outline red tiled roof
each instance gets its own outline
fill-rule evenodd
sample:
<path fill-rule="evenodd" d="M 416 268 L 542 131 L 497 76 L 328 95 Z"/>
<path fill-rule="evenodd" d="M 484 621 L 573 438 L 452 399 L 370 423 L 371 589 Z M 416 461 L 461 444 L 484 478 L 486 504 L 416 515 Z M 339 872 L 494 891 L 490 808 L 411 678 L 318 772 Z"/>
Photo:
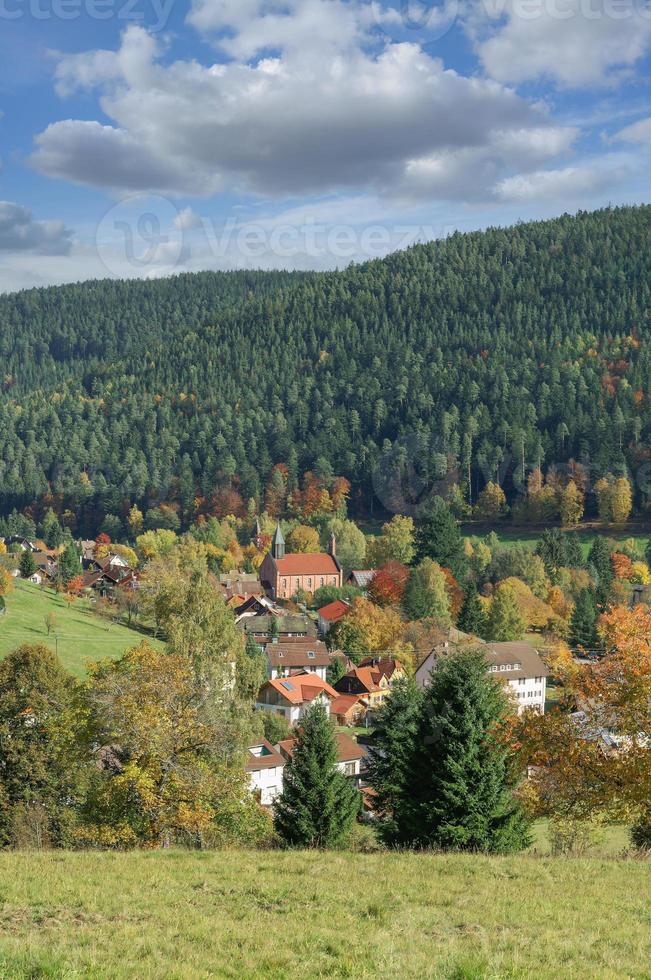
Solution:
<path fill-rule="evenodd" d="M 326 553 L 305 553 L 303 554 L 291 554 L 279 559 L 275 559 L 278 574 L 282 576 L 299 575 L 339 575 L 339 568 L 332 556 Z"/>
<path fill-rule="evenodd" d="M 332 701 L 339 695 L 327 682 L 322 680 L 315 674 L 303 674 L 293 675 L 289 678 L 279 678 L 268 681 L 267 685 L 272 687 L 288 701 L 293 704 L 313 701 L 323 691 Z"/>
<path fill-rule="evenodd" d="M 336 599 L 318 610 L 318 615 L 329 622 L 336 622 L 343 618 L 350 609 L 350 605 L 341 599 Z"/>
<path fill-rule="evenodd" d="M 363 702 L 363 695 L 347 694 L 341 694 L 330 704 L 331 713 L 337 715 L 345 715 L 353 707 L 357 704 L 363 704 L 364 708 L 367 704 Z"/>
<path fill-rule="evenodd" d="M 249 752 L 245 767 L 246 771 L 258 771 L 268 768 L 281 767 L 285 765 L 285 760 L 280 754 L 266 739 L 263 738 L 251 743 L 249 747 Z M 252 749 L 263 746 L 263 754 L 258 756 L 253 753 Z"/>

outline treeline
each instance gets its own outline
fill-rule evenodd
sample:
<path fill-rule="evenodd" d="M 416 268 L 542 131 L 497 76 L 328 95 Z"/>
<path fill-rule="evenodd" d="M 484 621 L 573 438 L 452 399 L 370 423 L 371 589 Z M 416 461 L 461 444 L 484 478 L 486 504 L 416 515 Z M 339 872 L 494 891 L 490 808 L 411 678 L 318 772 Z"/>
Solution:
<path fill-rule="evenodd" d="M 634 476 L 635 507 L 646 503 L 644 465 L 649 456 L 651 352 L 648 340 L 651 299 L 650 207 L 613 209 L 452 237 L 333 274 L 207 273 L 153 282 L 95 282 L 0 297 L 0 510 L 5 514 L 44 501 L 73 515 L 77 532 L 95 532 L 106 514 L 126 515 L 134 502 L 144 511 L 165 502 L 177 505 L 183 523 L 191 523 L 196 502 L 214 512 L 263 501 L 275 467 L 281 466 L 289 495 L 302 485 L 305 472 L 344 477 L 352 483 L 351 505 L 360 514 L 379 502 L 388 506 L 382 477 L 388 466 L 401 465 L 420 485 L 457 486 L 460 507 L 474 504 L 487 482 L 499 483 L 513 506 L 533 469 L 578 473 L 589 491 L 601 477 Z M 585 514 L 596 513 L 596 498 L 588 493 Z"/>

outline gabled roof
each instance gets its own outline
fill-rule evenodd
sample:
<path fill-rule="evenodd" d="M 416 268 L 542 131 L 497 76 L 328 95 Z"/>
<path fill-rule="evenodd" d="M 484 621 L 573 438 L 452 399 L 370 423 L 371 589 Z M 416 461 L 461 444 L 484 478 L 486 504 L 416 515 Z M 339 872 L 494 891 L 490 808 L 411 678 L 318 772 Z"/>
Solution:
<path fill-rule="evenodd" d="M 353 761 L 364 758 L 365 754 L 364 750 L 359 746 L 357 742 L 344 732 L 337 732 L 335 736 L 337 747 L 338 761 L 341 763 Z M 291 738 L 280 741 L 277 745 L 280 752 L 287 760 L 291 759 L 294 749 L 296 745 L 297 739 Z"/>
<path fill-rule="evenodd" d="M 245 768 L 248 772 L 278 767 L 284 767 L 286 760 L 266 739 L 262 738 L 250 743 Z"/>
<path fill-rule="evenodd" d="M 368 667 L 382 676 L 386 676 L 390 680 L 395 672 L 403 670 L 402 664 L 396 659 L 388 657 L 379 658 L 367 657 L 362 660 L 359 665 L 361 667 Z"/>
<path fill-rule="evenodd" d="M 349 580 L 358 587 L 365 590 L 370 584 L 376 573 L 376 569 L 371 569 L 369 570 L 354 570 L 349 574 Z"/>
<path fill-rule="evenodd" d="M 356 679 L 359 684 L 366 693 L 375 693 L 381 690 L 380 682 L 383 675 L 380 672 L 369 667 L 354 667 L 335 684 L 337 689 L 346 682 L 346 679 Z"/>
<path fill-rule="evenodd" d="M 271 667 L 284 667 L 289 669 L 299 667 L 328 667 L 330 663 L 330 656 L 326 646 L 322 641 L 301 639 L 300 643 L 294 638 L 293 640 L 269 643 L 266 648 L 266 653 Z"/>
<path fill-rule="evenodd" d="M 290 703 L 296 705 L 312 701 L 322 693 L 325 693 L 332 701 L 337 697 L 337 693 L 331 685 L 324 681 L 315 674 L 304 673 L 293 675 L 288 678 L 279 678 L 267 681 L 263 688 L 272 687 L 286 700 Z"/>
<path fill-rule="evenodd" d="M 364 695 L 360 694 L 341 694 L 330 704 L 331 713 L 337 715 L 345 715 L 352 708 L 356 705 L 364 706 L 364 708 L 368 707 L 368 703 L 364 699 Z"/>
<path fill-rule="evenodd" d="M 514 641 L 510 642 L 488 642 L 486 652 L 486 659 L 490 665 L 499 667 L 503 666 L 512 668 L 503 672 L 507 679 L 523 677 L 528 679 L 538 676 L 548 676 L 550 672 L 538 653 L 529 643 L 522 641 Z"/>
<path fill-rule="evenodd" d="M 314 553 L 291 554 L 279 559 L 274 559 L 277 571 L 280 576 L 303 575 L 339 575 L 340 567 L 332 555 L 320 552 Z"/>
<path fill-rule="evenodd" d="M 317 612 L 319 616 L 331 623 L 337 622 L 345 616 L 350 610 L 350 605 L 342 599 L 337 599 L 320 608 Z"/>

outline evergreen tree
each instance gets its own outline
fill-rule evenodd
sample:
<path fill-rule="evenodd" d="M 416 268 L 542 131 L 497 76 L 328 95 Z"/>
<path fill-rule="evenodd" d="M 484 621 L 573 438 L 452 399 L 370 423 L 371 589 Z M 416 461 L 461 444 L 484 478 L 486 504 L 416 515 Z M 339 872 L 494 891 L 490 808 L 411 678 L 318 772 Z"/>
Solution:
<path fill-rule="evenodd" d="M 431 558 L 444 568 L 448 568 L 458 580 L 464 578 L 466 567 L 466 561 L 462 539 L 457 523 L 445 502 L 439 497 L 435 497 L 426 508 L 416 529 L 415 539 L 416 555 L 417 559 Z"/>
<path fill-rule="evenodd" d="M 412 678 L 397 682 L 383 705 L 376 713 L 374 719 L 374 739 L 367 762 L 366 779 L 377 795 L 378 830 L 383 840 L 390 845 L 409 844 L 412 838 L 410 788 L 414 753 L 419 727 L 419 717 L 422 693 Z"/>
<path fill-rule="evenodd" d="M 579 592 L 571 618 L 570 627 L 570 643 L 574 649 L 582 649 L 586 652 L 594 651 L 598 645 L 598 636 L 596 626 L 598 614 L 594 592 L 587 587 Z"/>
<path fill-rule="evenodd" d="M 290 762 L 285 767 L 283 777 L 283 791 L 275 802 L 274 825 L 281 838 L 290 846 L 332 848 L 346 839 L 360 810 L 360 795 L 353 783 L 337 768 L 337 748 L 333 727 L 322 704 L 317 703 L 306 710 Z"/>
<path fill-rule="evenodd" d="M 345 675 L 346 671 L 345 661 L 344 661 L 343 657 L 337 656 L 332 659 L 326 673 L 328 683 L 333 686 Z"/>
<path fill-rule="evenodd" d="M 483 607 L 478 595 L 476 586 L 474 582 L 469 581 L 464 591 L 464 599 L 459 614 L 457 624 L 458 628 L 465 632 L 478 637 L 483 637 L 486 630 L 486 619 Z"/>
<path fill-rule="evenodd" d="M 37 568 L 33 553 L 29 550 L 24 550 L 21 555 L 19 563 L 19 568 L 22 579 L 28 579 L 35 573 Z"/>
<path fill-rule="evenodd" d="M 405 794 L 411 808 L 412 843 L 423 846 L 497 853 L 522 850 L 530 844 L 529 825 L 514 795 L 517 775 L 509 743 L 500 736 L 499 728 L 509 713 L 508 699 L 500 683 L 489 674 L 482 651 L 469 651 L 442 657 L 423 698 L 411 769 L 411 780 Z"/>
<path fill-rule="evenodd" d="M 43 517 L 41 532 L 44 541 L 48 548 L 55 549 L 59 547 L 63 542 L 64 532 L 53 510 L 50 507 Z"/>
<path fill-rule="evenodd" d="M 496 590 L 492 599 L 489 613 L 486 622 L 486 637 L 491 640 L 500 642 L 520 640 L 525 628 L 525 623 L 519 611 L 516 596 L 512 588 L 506 584 L 500 584 Z"/>
<path fill-rule="evenodd" d="M 564 567 L 566 563 L 565 537 L 558 527 L 544 530 L 536 548 L 536 553 L 542 558 L 548 575 L 554 581 L 559 568 Z"/>
<path fill-rule="evenodd" d="M 598 607 L 603 608 L 607 605 L 613 578 L 613 573 L 611 563 L 611 548 L 603 537 L 597 536 L 592 545 L 588 557 L 588 563 L 596 580 L 595 596 Z"/>
<path fill-rule="evenodd" d="M 566 535 L 564 540 L 565 566 L 572 568 L 584 568 L 585 562 L 577 533 L 573 532 Z"/>
<path fill-rule="evenodd" d="M 59 559 L 58 564 L 58 573 L 64 583 L 66 583 L 76 576 L 80 574 L 81 568 L 80 557 L 74 544 L 69 541 Z"/>

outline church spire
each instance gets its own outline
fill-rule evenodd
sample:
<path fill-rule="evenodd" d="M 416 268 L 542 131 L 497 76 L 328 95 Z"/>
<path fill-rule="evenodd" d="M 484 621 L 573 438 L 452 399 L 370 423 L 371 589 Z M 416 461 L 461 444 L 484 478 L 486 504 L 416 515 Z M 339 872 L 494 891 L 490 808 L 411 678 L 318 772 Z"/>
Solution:
<path fill-rule="evenodd" d="M 274 559 L 281 559 L 285 557 L 285 540 L 280 527 L 280 523 L 278 523 L 272 541 L 272 555 Z"/>

